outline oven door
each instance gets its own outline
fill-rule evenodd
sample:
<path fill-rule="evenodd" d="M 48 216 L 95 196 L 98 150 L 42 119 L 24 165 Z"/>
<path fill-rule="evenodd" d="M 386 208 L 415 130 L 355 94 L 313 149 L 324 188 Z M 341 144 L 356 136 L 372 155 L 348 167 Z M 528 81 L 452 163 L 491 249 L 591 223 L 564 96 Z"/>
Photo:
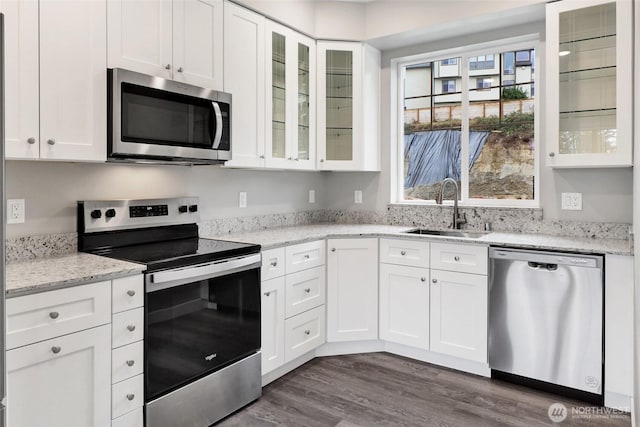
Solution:
<path fill-rule="evenodd" d="M 146 274 L 145 331 L 145 373 L 146 380 L 145 395 L 148 402 L 259 351 L 260 347 L 260 254 L 256 254 L 224 261 Z"/>
<path fill-rule="evenodd" d="M 219 92 L 119 69 L 109 70 L 110 94 L 110 120 L 109 157 L 114 158 L 139 158 L 211 160 L 228 160 L 230 152 L 230 96 Z"/>

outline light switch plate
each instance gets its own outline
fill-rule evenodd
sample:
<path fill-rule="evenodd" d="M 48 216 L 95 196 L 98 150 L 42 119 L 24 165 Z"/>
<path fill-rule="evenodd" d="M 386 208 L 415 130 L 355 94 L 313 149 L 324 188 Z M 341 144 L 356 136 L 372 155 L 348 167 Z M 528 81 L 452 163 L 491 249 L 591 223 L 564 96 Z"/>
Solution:
<path fill-rule="evenodd" d="M 239 192 L 239 208 L 246 208 L 247 206 L 247 192 Z"/>
<path fill-rule="evenodd" d="M 315 190 L 309 190 L 309 194 L 308 199 L 311 204 L 315 203 Z"/>
<path fill-rule="evenodd" d="M 360 190 L 355 190 L 354 193 L 354 203 L 358 204 L 362 204 L 363 201 L 362 196 L 362 191 Z"/>
<path fill-rule="evenodd" d="M 582 193 L 561 193 L 561 206 L 562 210 L 582 210 Z"/>
<path fill-rule="evenodd" d="M 7 211 L 5 216 L 7 217 L 6 222 L 8 224 L 16 224 L 25 222 L 25 199 L 7 199 L 6 204 Z"/>

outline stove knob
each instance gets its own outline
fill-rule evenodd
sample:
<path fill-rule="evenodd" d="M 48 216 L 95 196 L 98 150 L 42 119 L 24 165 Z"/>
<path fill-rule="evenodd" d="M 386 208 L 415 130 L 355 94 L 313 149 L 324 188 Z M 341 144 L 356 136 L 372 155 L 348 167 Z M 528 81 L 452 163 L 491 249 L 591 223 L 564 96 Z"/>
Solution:
<path fill-rule="evenodd" d="M 180 213 L 186 213 L 188 210 L 188 206 L 186 205 L 180 205 L 178 209 Z"/>
<path fill-rule="evenodd" d="M 116 212 L 115 209 L 108 209 L 107 211 L 106 209 L 105 216 L 108 218 L 112 218 L 116 216 Z"/>
<path fill-rule="evenodd" d="M 91 218 L 96 219 L 97 219 L 101 218 L 102 214 L 101 210 L 95 209 L 97 210 L 92 210 L 90 214 Z"/>
<path fill-rule="evenodd" d="M 197 212 L 198 210 L 198 205 L 190 205 L 189 207 L 189 211 L 192 212 Z"/>

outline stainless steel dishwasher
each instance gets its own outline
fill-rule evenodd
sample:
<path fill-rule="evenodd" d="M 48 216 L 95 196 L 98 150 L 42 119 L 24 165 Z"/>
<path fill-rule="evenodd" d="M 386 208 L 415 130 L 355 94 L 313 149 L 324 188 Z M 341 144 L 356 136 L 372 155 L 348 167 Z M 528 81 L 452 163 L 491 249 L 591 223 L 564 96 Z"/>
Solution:
<path fill-rule="evenodd" d="M 601 400 L 603 385 L 603 256 L 491 248 L 490 253 L 489 324 L 489 363 L 493 377 L 533 379 L 545 385 L 560 386 L 576 397 L 597 401 Z"/>

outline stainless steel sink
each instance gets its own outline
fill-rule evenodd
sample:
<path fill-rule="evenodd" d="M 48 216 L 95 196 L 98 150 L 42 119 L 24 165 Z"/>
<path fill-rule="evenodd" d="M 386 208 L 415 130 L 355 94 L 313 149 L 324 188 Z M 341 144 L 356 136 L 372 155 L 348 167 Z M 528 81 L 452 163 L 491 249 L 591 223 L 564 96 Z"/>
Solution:
<path fill-rule="evenodd" d="M 416 229 L 405 232 L 407 233 L 412 234 L 430 235 L 437 236 L 453 237 L 468 238 L 476 239 L 489 234 L 488 232 L 476 231 L 454 230 L 439 230 L 419 229 Z"/>

